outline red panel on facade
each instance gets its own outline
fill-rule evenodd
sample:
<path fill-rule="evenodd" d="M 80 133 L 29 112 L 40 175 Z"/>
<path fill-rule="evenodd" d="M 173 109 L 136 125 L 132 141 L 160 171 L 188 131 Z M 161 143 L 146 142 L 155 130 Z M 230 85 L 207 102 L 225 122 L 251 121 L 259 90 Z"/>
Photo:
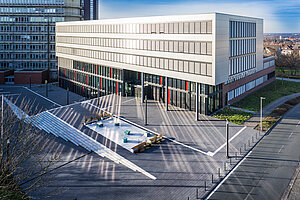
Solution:
<path fill-rule="evenodd" d="M 102 77 L 100 77 L 100 89 L 102 89 Z"/>
<path fill-rule="evenodd" d="M 116 82 L 116 94 L 118 94 L 118 82 Z"/>
<path fill-rule="evenodd" d="M 141 74 L 142 73 L 138 72 L 138 80 L 141 80 Z"/>
<path fill-rule="evenodd" d="M 66 76 L 66 68 L 65 70 L 65 78 Z"/>
<path fill-rule="evenodd" d="M 87 86 L 88 84 L 88 74 L 87 76 Z"/>
<path fill-rule="evenodd" d="M 162 77 L 160 75 L 160 85 L 162 85 Z"/>
<path fill-rule="evenodd" d="M 112 68 L 110 68 L 111 73 L 110 74 L 110 78 L 112 78 Z"/>
<path fill-rule="evenodd" d="M 75 71 L 75 81 L 77 81 L 77 71 Z"/>
<path fill-rule="evenodd" d="M 97 65 L 95 65 L 95 71 L 97 75 Z"/>
<path fill-rule="evenodd" d="M 187 92 L 189 88 L 188 87 L 188 81 L 186 81 L 186 90 Z"/>
<path fill-rule="evenodd" d="M 168 89 L 168 104 L 170 104 L 170 89 Z"/>

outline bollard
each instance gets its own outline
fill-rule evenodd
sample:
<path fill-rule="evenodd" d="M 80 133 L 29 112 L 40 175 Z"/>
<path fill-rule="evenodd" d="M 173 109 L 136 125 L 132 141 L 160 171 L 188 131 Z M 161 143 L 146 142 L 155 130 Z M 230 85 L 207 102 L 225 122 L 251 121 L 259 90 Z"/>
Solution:
<path fill-rule="evenodd" d="M 204 182 L 204 188 L 206 192 L 206 179 Z"/>
<path fill-rule="evenodd" d="M 199 199 L 199 192 L 197 187 L 196 190 L 196 199 Z"/>
<path fill-rule="evenodd" d="M 248 140 L 248 145 L 250 148 L 250 140 Z"/>
<path fill-rule="evenodd" d="M 256 135 L 256 139 L 258 139 L 257 133 L 254 135 Z"/>
<path fill-rule="evenodd" d="M 224 170 L 226 173 L 226 161 L 224 164 Z"/>
<path fill-rule="evenodd" d="M 254 143 L 254 137 L 252 135 L 252 143 Z"/>
<path fill-rule="evenodd" d="M 218 176 L 220 179 L 221 175 L 220 168 L 218 168 Z"/>
<path fill-rule="evenodd" d="M 211 175 L 211 182 L 214 183 L 213 180 L 214 178 L 212 173 Z"/>

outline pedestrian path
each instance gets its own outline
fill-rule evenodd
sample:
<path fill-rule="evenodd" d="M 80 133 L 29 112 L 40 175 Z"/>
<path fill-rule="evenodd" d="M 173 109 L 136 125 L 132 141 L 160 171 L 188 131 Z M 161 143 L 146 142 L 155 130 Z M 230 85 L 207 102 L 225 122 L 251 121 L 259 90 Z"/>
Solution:
<path fill-rule="evenodd" d="M 297 97 L 300 96 L 300 93 L 295 93 L 290 95 L 282 97 L 281 98 L 274 101 L 269 104 L 263 108 L 263 118 L 267 116 L 275 109 L 279 106 L 287 101 Z M 258 112 L 255 114 L 250 118 L 242 125 L 244 125 L 248 127 L 252 127 L 253 128 L 257 126 L 257 125 L 260 121 L 260 112 Z"/>
<path fill-rule="evenodd" d="M 296 79 L 284 78 L 276 77 L 277 80 L 283 80 L 288 81 L 299 82 L 300 84 L 300 79 Z"/>
<path fill-rule="evenodd" d="M 6 98 L 4 97 L 5 101 L 16 115 L 20 119 L 25 119 L 24 122 L 32 125 L 38 128 L 56 136 L 56 137 L 60 137 L 67 141 L 71 142 L 76 145 L 84 148 L 89 151 L 92 151 L 101 156 L 109 159 L 113 161 L 118 164 L 121 164 L 131 169 L 131 170 L 139 172 L 150 178 L 154 180 L 157 178 L 138 166 L 108 148 L 79 130 L 67 123 L 48 111 L 43 112 L 33 116 L 29 116 L 23 111 L 11 102 Z"/>
<path fill-rule="evenodd" d="M 245 109 L 240 108 L 232 106 L 229 106 L 229 108 L 242 111 L 244 112 L 253 113 L 251 114 L 256 114 L 256 112 Z"/>

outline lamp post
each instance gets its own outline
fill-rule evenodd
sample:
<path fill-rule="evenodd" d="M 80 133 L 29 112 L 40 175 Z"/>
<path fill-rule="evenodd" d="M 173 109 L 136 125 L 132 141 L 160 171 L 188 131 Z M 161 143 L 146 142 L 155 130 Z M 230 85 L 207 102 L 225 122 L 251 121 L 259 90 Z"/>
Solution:
<path fill-rule="evenodd" d="M 229 122 L 227 117 L 226 119 L 226 157 L 228 160 L 229 156 Z"/>
<path fill-rule="evenodd" d="M 98 107 L 100 106 L 100 97 L 99 99 L 100 95 L 100 84 L 98 81 L 98 89 L 97 87 L 98 90 L 97 95 Z"/>
<path fill-rule="evenodd" d="M 147 122 L 147 95 L 145 95 L 145 125 L 149 124 Z"/>
<path fill-rule="evenodd" d="M 31 75 L 30 73 L 29 79 L 30 85 L 30 90 L 31 88 Z"/>
<path fill-rule="evenodd" d="M 48 82 L 49 81 L 45 80 L 46 88 L 45 86 L 46 90 L 46 97 L 48 97 Z"/>
<path fill-rule="evenodd" d="M 69 87 L 67 87 L 67 105 L 69 105 Z"/>
<path fill-rule="evenodd" d="M 261 133 L 263 131 L 262 122 L 263 112 L 262 108 L 263 104 L 263 100 L 265 100 L 265 98 L 264 97 L 260 97 L 260 127 Z"/>

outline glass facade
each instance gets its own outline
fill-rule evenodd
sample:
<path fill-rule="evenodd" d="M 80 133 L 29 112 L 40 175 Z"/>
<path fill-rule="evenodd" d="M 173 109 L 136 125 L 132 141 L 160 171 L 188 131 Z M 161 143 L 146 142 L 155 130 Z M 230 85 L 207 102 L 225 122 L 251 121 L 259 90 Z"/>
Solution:
<path fill-rule="evenodd" d="M 0 0 L 0 69 L 26 69 L 30 70 L 43 69 L 49 69 L 51 73 L 50 79 L 57 79 L 57 60 L 55 56 L 55 23 L 65 21 L 80 20 L 81 5 L 78 1 L 66 0 Z"/>
<path fill-rule="evenodd" d="M 97 97 L 99 90 L 99 96 L 111 94 L 121 94 L 124 96 L 132 96 L 141 97 L 141 77 L 144 73 L 118 69 L 106 66 L 79 62 L 80 61 L 71 61 L 72 63 L 64 67 L 60 63 L 59 74 L 59 86 L 64 88 L 86 97 L 91 98 Z M 195 111 L 196 91 L 196 83 L 191 81 L 172 78 L 168 78 L 168 88 L 169 96 L 168 103 L 171 105 L 193 111 Z M 221 108 L 222 106 L 222 84 L 215 86 L 208 85 L 199 83 L 199 113 L 205 114 L 209 114 Z M 165 102 L 166 98 L 166 77 L 159 76 L 145 73 L 144 77 L 145 93 L 149 99 Z"/>

